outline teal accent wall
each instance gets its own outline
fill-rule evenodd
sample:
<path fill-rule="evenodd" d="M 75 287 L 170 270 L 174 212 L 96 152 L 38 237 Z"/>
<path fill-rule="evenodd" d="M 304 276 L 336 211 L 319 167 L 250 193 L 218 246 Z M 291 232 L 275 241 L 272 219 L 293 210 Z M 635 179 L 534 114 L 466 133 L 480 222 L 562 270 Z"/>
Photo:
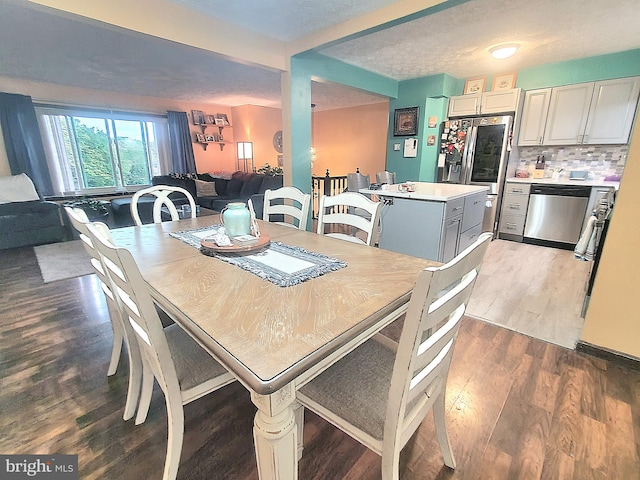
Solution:
<path fill-rule="evenodd" d="M 613 79 L 640 75 L 640 49 L 593 57 L 531 67 L 519 70 L 516 80 L 516 86 L 526 90 L 561 86 L 579 83 Z"/>
<path fill-rule="evenodd" d="M 325 80 L 349 86 L 388 97 L 396 97 L 398 93 L 398 82 L 382 75 L 364 70 L 360 68 L 330 58 L 314 52 L 307 52 L 291 57 L 290 85 L 292 124 L 292 184 L 305 192 L 310 193 L 311 164 L 310 159 L 311 135 L 311 80 L 320 81 Z"/>
<path fill-rule="evenodd" d="M 390 123 L 387 152 L 387 170 L 396 172 L 398 181 L 416 180 L 429 182 L 434 181 L 436 177 L 439 146 L 439 126 L 446 116 L 448 97 L 463 94 L 465 79 L 457 79 L 445 74 L 423 77 L 400 82 L 397 97 L 390 102 Z M 526 68 L 517 71 L 516 86 L 526 90 L 559 86 L 640 75 L 640 49 L 623 52 Z M 413 106 L 420 106 L 418 141 L 418 158 L 403 158 L 403 142 L 405 137 L 393 137 L 394 109 Z M 427 128 L 428 116 L 437 116 L 437 128 Z M 436 135 L 436 144 L 431 147 L 427 146 L 428 135 Z M 488 74 L 485 90 L 490 91 L 493 77 Z M 401 151 L 392 150 L 395 143 L 401 143 Z"/>
<path fill-rule="evenodd" d="M 311 193 L 311 163 L 310 159 L 311 137 L 311 82 L 308 73 L 305 69 L 306 65 L 291 57 L 290 93 L 291 100 L 292 170 L 292 184 L 304 192 Z"/>
<path fill-rule="evenodd" d="M 445 74 L 417 78 L 399 82 L 389 78 L 330 58 L 315 52 L 305 52 L 291 58 L 292 154 L 293 184 L 305 192 L 309 192 L 311 131 L 311 80 L 326 80 L 390 97 L 389 125 L 386 161 L 387 170 L 396 172 L 398 181 L 416 180 L 430 182 L 436 178 L 440 126 L 446 115 L 448 97 L 463 94 L 465 79 L 458 79 Z M 516 86 L 527 90 L 640 75 L 640 48 L 629 51 L 520 69 L 517 73 Z M 419 106 L 418 129 L 418 150 L 416 158 L 403 158 L 404 139 L 411 137 L 393 137 L 394 109 Z M 429 128 L 427 123 L 430 116 L 437 117 L 436 127 Z M 435 146 L 427 146 L 428 135 L 436 135 Z M 487 75 L 486 91 L 491 89 L 492 76 Z M 400 143 L 400 151 L 395 151 L 393 146 Z"/>
<path fill-rule="evenodd" d="M 398 97 L 390 101 L 390 114 L 387 153 L 387 170 L 396 172 L 396 178 L 398 182 L 410 180 L 432 182 L 435 178 L 439 143 L 438 135 L 440 124 L 445 117 L 448 97 L 457 94 L 460 88 L 460 80 L 444 74 L 401 81 L 398 88 Z M 418 141 L 418 150 L 416 158 L 403 158 L 404 139 L 411 138 L 406 136 L 397 137 L 393 136 L 393 129 L 395 116 L 394 109 L 419 106 L 418 131 L 416 137 Z M 437 118 L 436 127 L 428 128 L 428 119 L 431 115 Z M 434 146 L 427 146 L 428 135 L 436 135 L 436 142 Z M 400 143 L 400 151 L 394 150 L 394 144 Z"/>

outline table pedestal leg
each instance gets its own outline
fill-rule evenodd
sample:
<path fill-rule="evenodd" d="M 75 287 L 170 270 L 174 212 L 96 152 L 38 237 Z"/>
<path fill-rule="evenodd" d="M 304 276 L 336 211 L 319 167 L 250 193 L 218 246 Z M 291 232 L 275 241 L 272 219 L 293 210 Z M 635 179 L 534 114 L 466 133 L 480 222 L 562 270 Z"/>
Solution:
<path fill-rule="evenodd" d="M 264 480 L 296 480 L 298 476 L 298 435 L 293 407 L 295 406 L 295 393 L 293 385 L 288 385 L 270 395 L 259 395 L 252 392 L 251 399 L 258 409 L 254 422 L 254 438 L 259 479 Z"/>

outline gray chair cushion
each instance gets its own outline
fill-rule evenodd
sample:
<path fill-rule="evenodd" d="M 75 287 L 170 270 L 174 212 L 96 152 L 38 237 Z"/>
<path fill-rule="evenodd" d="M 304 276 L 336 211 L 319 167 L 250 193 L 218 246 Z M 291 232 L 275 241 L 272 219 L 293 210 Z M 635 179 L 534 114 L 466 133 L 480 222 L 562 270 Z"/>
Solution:
<path fill-rule="evenodd" d="M 395 353 L 374 340 L 366 342 L 299 390 L 303 395 L 325 407 L 335 414 L 378 440 L 382 440 L 389 392 L 395 359 Z"/>
<path fill-rule="evenodd" d="M 175 366 L 178 379 L 182 390 L 186 390 L 195 387 L 208 380 L 224 373 L 226 370 L 202 348 L 179 326 L 174 324 L 164 329 L 167 340 Z"/>

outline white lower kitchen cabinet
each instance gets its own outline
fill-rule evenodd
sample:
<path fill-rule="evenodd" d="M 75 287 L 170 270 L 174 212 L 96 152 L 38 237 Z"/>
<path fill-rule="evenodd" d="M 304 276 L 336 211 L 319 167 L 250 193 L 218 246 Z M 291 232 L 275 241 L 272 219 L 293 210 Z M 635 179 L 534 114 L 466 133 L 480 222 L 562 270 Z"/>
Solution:
<path fill-rule="evenodd" d="M 438 184 L 417 182 L 415 192 L 381 191 L 360 190 L 364 193 L 370 193 L 379 196 L 385 203 L 382 210 L 379 247 L 389 250 L 414 256 L 444 262 L 453 259 L 457 254 L 476 241 L 482 230 L 485 202 L 488 188 L 468 185 Z"/>
<path fill-rule="evenodd" d="M 528 184 L 506 181 L 502 202 L 498 233 L 499 238 L 518 241 L 522 241 L 523 237 L 530 192 L 530 184 Z"/>

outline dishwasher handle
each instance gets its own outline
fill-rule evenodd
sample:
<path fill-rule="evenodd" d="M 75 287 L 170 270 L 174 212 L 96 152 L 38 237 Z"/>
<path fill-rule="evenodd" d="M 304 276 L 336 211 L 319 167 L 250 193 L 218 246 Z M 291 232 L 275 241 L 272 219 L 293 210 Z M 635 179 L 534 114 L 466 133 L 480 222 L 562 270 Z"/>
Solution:
<path fill-rule="evenodd" d="M 530 194 L 543 195 L 559 196 L 582 197 L 589 197 L 591 192 L 591 187 L 589 186 L 556 185 L 536 184 L 532 184 Z"/>

